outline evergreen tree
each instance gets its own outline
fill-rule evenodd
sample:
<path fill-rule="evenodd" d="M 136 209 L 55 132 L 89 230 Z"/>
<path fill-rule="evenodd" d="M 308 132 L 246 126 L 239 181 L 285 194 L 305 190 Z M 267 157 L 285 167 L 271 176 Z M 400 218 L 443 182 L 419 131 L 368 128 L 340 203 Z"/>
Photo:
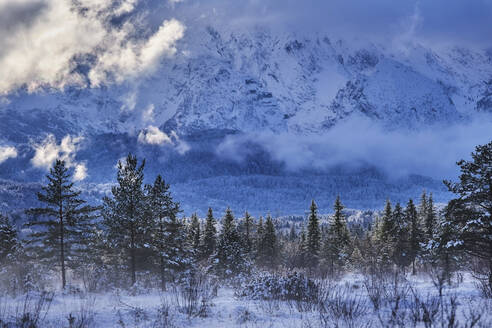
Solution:
<path fill-rule="evenodd" d="M 253 250 L 253 240 L 252 236 L 253 228 L 254 222 L 253 224 L 253 219 L 247 211 L 246 211 L 245 215 L 242 221 L 242 234 L 241 238 L 244 246 L 245 253 L 249 256 Z"/>
<path fill-rule="evenodd" d="M 260 216 L 256 229 L 255 244 L 255 254 L 256 258 L 261 257 L 260 252 L 261 254 L 261 244 L 263 239 L 264 229 L 263 221 L 263 217 Z"/>
<path fill-rule="evenodd" d="M 277 242 L 277 238 L 274 224 L 270 215 L 268 215 L 265 221 L 265 225 L 264 230 L 261 236 L 260 245 L 258 254 L 257 258 L 257 262 L 262 266 L 266 266 L 272 268 L 276 267 L 278 255 Z"/>
<path fill-rule="evenodd" d="M 409 225 L 406 220 L 403 210 L 399 202 L 395 206 L 393 213 L 393 219 L 395 223 L 395 242 L 393 254 L 393 260 L 400 268 L 404 268 L 411 263 L 411 259 L 408 253 L 409 245 Z"/>
<path fill-rule="evenodd" d="M 26 226 L 32 228 L 40 228 L 29 235 L 28 243 L 30 246 L 27 250 L 32 251 L 48 264 L 59 263 L 61 268 L 62 288 L 66 286 L 66 265 L 74 267 L 79 264 L 77 260 L 81 253 L 89 251 L 86 243 L 94 227 L 93 221 L 94 217 L 94 212 L 97 208 L 87 205 L 85 201 L 80 198 L 80 192 L 73 189 L 74 184 L 70 180 L 70 175 L 64 161 L 57 160 L 47 176 L 48 184 L 42 187 L 42 191 L 36 195 L 40 203 L 44 203 L 46 207 L 32 208 L 26 212 L 34 219 L 29 221 Z"/>
<path fill-rule="evenodd" d="M 8 216 L 0 215 L 0 264 L 3 263 L 11 262 L 15 259 L 15 255 L 19 252 L 20 248 L 20 243 L 18 237 L 17 231 L 11 222 Z"/>
<path fill-rule="evenodd" d="M 306 262 L 307 266 L 311 268 L 317 266 L 319 259 L 319 255 L 321 244 L 321 235 L 318 216 L 316 203 L 312 200 L 310 208 L 310 212 L 308 220 L 307 234 L 306 239 L 306 248 L 307 254 Z"/>
<path fill-rule="evenodd" d="M 214 267 L 215 271 L 219 276 L 226 277 L 230 277 L 245 270 L 245 260 L 241 242 L 236 226 L 234 222 L 234 217 L 232 211 L 228 208 L 223 219 L 222 228 L 218 240 L 216 251 L 214 257 Z"/>
<path fill-rule="evenodd" d="M 420 224 L 417 211 L 412 199 L 410 199 L 407 204 L 404 215 L 405 219 L 409 226 L 409 236 L 408 255 L 411 261 L 412 265 L 412 274 L 415 275 L 416 273 L 415 263 L 421 249 L 420 245 L 422 238 L 422 232 L 420 228 Z"/>
<path fill-rule="evenodd" d="M 477 146 L 471 155 L 473 160 L 469 161 L 462 160 L 456 163 L 460 168 L 461 173 L 458 182 L 444 181 L 445 184 L 451 192 L 455 193 L 459 197 L 449 202 L 446 210 L 447 214 L 446 219 L 452 227 L 456 228 L 456 233 L 452 242 L 455 245 L 460 245 L 459 249 L 465 252 L 465 254 L 473 256 L 484 261 L 488 270 L 488 278 L 489 288 L 492 292 L 492 140 L 489 144 Z"/>
<path fill-rule="evenodd" d="M 212 209 L 209 207 L 208 211 L 204 230 L 201 249 L 202 251 L 202 258 L 207 259 L 215 252 L 216 242 L 216 237 L 217 231 L 215 226 L 216 222 L 214 218 Z"/>
<path fill-rule="evenodd" d="M 143 185 L 145 160 L 144 159 L 139 167 L 136 156 L 129 154 L 126 159 L 125 163 L 118 161 L 118 166 L 117 179 L 118 185 L 112 188 L 112 197 L 104 197 L 102 214 L 109 238 L 118 249 L 123 249 L 127 253 L 130 271 L 131 282 L 132 286 L 136 281 L 137 261 L 138 251 L 143 248 L 148 237 L 149 229 L 153 226 L 148 222 L 149 218 L 146 215 L 146 199 L 143 189 Z"/>
<path fill-rule="evenodd" d="M 428 198 L 427 203 L 427 207 L 425 215 L 424 226 L 425 224 L 425 230 L 426 240 L 429 241 L 433 239 L 435 233 L 437 222 L 437 217 L 434 205 L 432 193 L 431 193 Z"/>
<path fill-rule="evenodd" d="M 339 196 L 337 196 L 334 206 L 334 213 L 332 221 L 331 221 L 326 242 L 327 246 L 325 248 L 325 257 L 327 257 L 330 263 L 332 274 L 336 268 L 342 268 L 349 258 L 350 252 L 350 237 L 349 233 L 343 212 L 343 206 Z"/>
<path fill-rule="evenodd" d="M 425 223 L 428 207 L 428 200 L 427 195 L 425 190 L 423 190 L 420 201 L 418 209 L 418 216 L 421 223 Z"/>
<path fill-rule="evenodd" d="M 147 215 L 150 222 L 150 233 L 146 235 L 150 238 L 149 243 L 157 256 L 161 281 L 161 287 L 164 291 L 166 284 L 166 273 L 177 259 L 170 258 L 170 254 L 174 252 L 174 247 L 180 247 L 174 243 L 168 244 L 170 238 L 169 234 L 175 229 L 175 218 L 180 211 L 178 203 L 174 201 L 170 192 L 170 186 L 162 178 L 159 174 L 152 185 L 146 185 L 146 205 Z"/>
<path fill-rule="evenodd" d="M 396 227 L 391 206 L 391 202 L 387 199 L 382 218 L 378 222 L 377 226 L 375 230 L 374 242 L 378 249 L 378 257 L 380 264 L 384 270 L 387 270 L 393 259 L 393 255 L 395 248 L 394 244 L 395 240 Z"/>
<path fill-rule="evenodd" d="M 189 241 L 191 248 L 192 251 L 196 258 L 199 254 L 200 242 L 201 233 L 200 228 L 200 223 L 198 217 L 196 213 L 194 213 L 191 218 L 191 220 L 190 225 L 188 229 Z"/>

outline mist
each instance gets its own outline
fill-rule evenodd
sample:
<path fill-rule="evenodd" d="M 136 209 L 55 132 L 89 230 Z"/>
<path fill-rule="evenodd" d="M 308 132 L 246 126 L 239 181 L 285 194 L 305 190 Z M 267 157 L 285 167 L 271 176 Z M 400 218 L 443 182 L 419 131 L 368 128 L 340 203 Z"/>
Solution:
<path fill-rule="evenodd" d="M 248 144 L 253 143 L 259 145 L 275 160 L 284 163 L 289 172 L 304 169 L 329 169 L 336 166 L 360 167 L 371 166 L 381 169 L 389 176 L 396 178 L 411 174 L 418 174 L 439 179 L 455 177 L 458 172 L 456 162 L 461 159 L 468 159 L 475 146 L 491 142 L 491 137 L 492 115 L 482 115 L 473 120 L 459 124 L 430 126 L 417 130 L 388 130 L 380 124 L 362 116 L 354 116 L 338 124 L 329 130 L 321 134 L 296 135 L 291 133 L 279 133 L 245 134 L 228 136 L 217 148 L 217 154 L 229 160 L 242 161 L 251 153 Z"/>

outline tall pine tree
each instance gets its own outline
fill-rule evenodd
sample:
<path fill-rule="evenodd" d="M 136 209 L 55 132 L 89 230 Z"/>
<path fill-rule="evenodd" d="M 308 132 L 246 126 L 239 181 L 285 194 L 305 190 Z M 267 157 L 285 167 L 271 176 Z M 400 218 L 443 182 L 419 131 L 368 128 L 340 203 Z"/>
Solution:
<path fill-rule="evenodd" d="M 12 262 L 15 258 L 20 249 L 20 244 L 17 231 L 8 216 L 0 214 L 0 264 L 3 263 Z"/>
<path fill-rule="evenodd" d="M 319 260 L 319 256 L 321 244 L 321 235 L 317 210 L 317 206 L 314 200 L 312 200 L 310 208 L 310 212 L 308 220 L 307 232 L 306 241 L 306 256 L 307 254 L 306 262 L 307 266 L 311 268 L 317 266 Z"/>
<path fill-rule="evenodd" d="M 409 241 L 408 248 L 407 252 L 412 264 L 412 274 L 415 275 L 416 271 L 415 263 L 420 253 L 421 249 L 420 244 L 422 240 L 422 233 L 418 216 L 417 210 L 412 199 L 410 199 L 407 204 L 404 214 L 405 220 L 409 227 Z"/>
<path fill-rule="evenodd" d="M 57 160 L 47 176 L 48 184 L 42 187 L 42 191 L 37 194 L 38 201 L 46 205 L 43 207 L 33 208 L 26 211 L 32 219 L 25 226 L 35 229 L 28 238 L 29 251 L 31 251 L 49 264 L 59 263 L 62 281 L 62 288 L 66 287 L 66 271 L 67 265 L 74 267 L 81 264 L 77 261 L 79 253 L 88 251 L 86 242 L 94 227 L 93 223 L 95 207 L 88 205 L 80 197 L 81 192 L 74 190 L 74 184 L 70 181 L 71 175 L 64 161 Z"/>
<path fill-rule="evenodd" d="M 112 240 L 114 246 L 126 252 L 127 256 L 130 276 L 132 285 L 136 283 L 137 261 L 138 252 L 145 246 L 151 226 L 146 210 L 146 198 L 144 193 L 143 186 L 145 159 L 139 166 L 136 156 L 129 154 L 124 163 L 119 160 L 118 165 L 117 180 L 118 184 L 112 188 L 112 197 L 105 197 L 103 200 L 103 208 L 102 213 L 104 221 L 103 222 L 107 229 L 108 234 L 108 238 Z"/>
<path fill-rule="evenodd" d="M 216 244 L 217 233 L 216 226 L 216 221 L 214 217 L 212 208 L 209 207 L 206 219 L 205 226 L 203 234 L 202 243 L 201 247 L 202 259 L 206 260 L 215 252 Z"/>

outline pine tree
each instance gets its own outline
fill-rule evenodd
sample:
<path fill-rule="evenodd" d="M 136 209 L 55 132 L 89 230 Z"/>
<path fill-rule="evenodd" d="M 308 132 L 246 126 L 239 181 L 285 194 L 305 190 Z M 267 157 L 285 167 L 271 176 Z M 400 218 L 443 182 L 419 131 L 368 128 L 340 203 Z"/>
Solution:
<path fill-rule="evenodd" d="M 329 260 L 333 274 L 335 268 L 342 268 L 348 259 L 350 254 L 350 237 L 345 218 L 342 211 L 344 207 L 342 204 L 339 196 L 337 196 L 334 206 L 334 214 L 331 222 L 326 240 L 327 245 L 325 249 L 325 255 Z"/>
<path fill-rule="evenodd" d="M 118 164 L 117 181 L 119 185 L 112 187 L 112 197 L 104 197 L 103 202 L 103 213 L 104 224 L 107 228 L 108 235 L 116 247 L 127 251 L 130 271 L 131 283 L 133 286 L 136 282 L 137 260 L 137 252 L 143 248 L 148 237 L 149 228 L 152 227 L 146 214 L 146 199 L 143 189 L 143 185 L 145 160 L 144 159 L 139 167 L 136 156 L 129 154 L 124 164 L 120 160 Z"/>
<path fill-rule="evenodd" d="M 412 199 L 410 199 L 407 204 L 404 215 L 406 221 L 409 225 L 409 236 L 408 255 L 411 261 L 412 265 L 412 274 L 415 275 L 416 273 L 415 263 L 421 249 L 420 244 L 422 240 L 422 232 L 420 228 L 420 224 L 417 211 Z"/>
<path fill-rule="evenodd" d="M 253 224 L 253 219 L 247 211 L 246 211 L 244 217 L 242 221 L 242 235 L 241 237 L 243 244 L 245 252 L 248 256 L 250 256 L 252 251 L 253 251 L 253 237 L 252 239 L 253 228 L 254 222 Z"/>
<path fill-rule="evenodd" d="M 201 249 L 202 251 L 202 258 L 207 259 L 215 252 L 216 242 L 216 237 L 217 231 L 215 226 L 216 222 L 214 218 L 212 209 L 209 207 L 208 211 L 204 230 Z"/>
<path fill-rule="evenodd" d="M 255 255 L 257 260 L 260 256 L 261 258 L 260 252 L 261 254 L 261 244 L 263 239 L 264 229 L 263 221 L 263 217 L 260 216 L 256 229 L 255 242 Z"/>
<path fill-rule="evenodd" d="M 33 208 L 26 211 L 33 219 L 25 225 L 31 228 L 42 228 L 30 234 L 28 242 L 30 251 L 34 251 L 41 259 L 46 260 L 50 264 L 59 262 L 61 270 L 62 288 L 66 286 L 66 265 L 74 267 L 79 264 L 77 260 L 80 253 L 89 251 L 86 243 L 94 227 L 94 212 L 98 209 L 88 205 L 80 197 L 81 192 L 73 189 L 74 184 L 70 181 L 70 175 L 64 161 L 57 160 L 47 176 L 48 184 L 42 187 L 43 192 L 37 194 L 38 201 L 47 205 L 45 207 Z"/>
<path fill-rule="evenodd" d="M 397 203 L 393 211 L 393 219 L 395 223 L 395 242 L 393 254 L 393 260 L 400 268 L 404 268 L 411 263 L 411 259 L 408 253 L 409 245 L 409 225 L 406 220 L 403 210 L 400 204 L 401 203 Z"/>
<path fill-rule="evenodd" d="M 311 268 L 315 267 L 318 263 L 319 259 L 319 255 L 321 244 L 321 235 L 317 210 L 317 206 L 314 200 L 312 200 L 310 208 L 310 212 L 308 220 L 307 234 L 306 239 L 307 255 L 306 262 L 307 266 Z"/>
<path fill-rule="evenodd" d="M 387 200 L 383 214 L 383 216 L 378 223 L 375 230 L 374 243 L 379 250 L 378 255 L 382 268 L 386 270 L 391 263 L 393 259 L 393 254 L 395 247 L 394 243 L 395 239 L 396 228 L 391 205 L 391 201 Z"/>
<path fill-rule="evenodd" d="M 437 222 L 437 217 L 434 205 L 432 193 L 431 193 L 428 198 L 427 203 L 427 208 L 426 210 L 424 223 L 425 225 L 425 230 L 426 240 L 429 241 L 433 239 L 435 233 Z"/>
<path fill-rule="evenodd" d="M 418 215 L 420 222 L 424 223 L 426 218 L 428 207 L 428 200 L 427 195 L 425 190 L 424 189 L 421 195 L 420 201 L 418 209 Z"/>
<path fill-rule="evenodd" d="M 201 231 L 200 230 L 200 223 L 198 217 L 196 213 L 194 213 L 191 218 L 191 220 L 190 225 L 188 229 L 189 241 L 193 254 L 195 254 L 195 258 L 197 258 L 199 254 L 200 246 Z"/>
<path fill-rule="evenodd" d="M 214 267 L 215 271 L 219 276 L 226 277 L 230 277 L 245 270 L 245 260 L 241 242 L 236 226 L 234 222 L 234 217 L 232 211 L 228 208 L 223 219 L 222 229 L 219 236 L 215 254 L 214 255 Z"/>
<path fill-rule="evenodd" d="M 20 243 L 18 237 L 17 231 L 11 222 L 8 216 L 0 215 L 0 264 L 4 263 L 11 262 L 15 259 L 15 255 L 19 252 L 20 248 Z"/>
<path fill-rule="evenodd" d="M 459 249 L 468 254 L 484 261 L 488 270 L 488 278 L 489 288 L 492 292 L 492 140 L 489 144 L 477 146 L 472 154 L 472 161 L 462 160 L 456 163 L 460 168 L 461 173 L 458 182 L 444 181 L 449 190 L 458 196 L 458 198 L 451 200 L 447 206 L 446 210 L 447 214 L 446 219 L 450 225 L 456 228 L 456 233 L 453 239 L 452 243 L 456 245 L 460 245 Z"/>
<path fill-rule="evenodd" d="M 257 261 L 259 265 L 268 267 L 273 268 L 276 266 L 278 257 L 277 238 L 274 224 L 270 215 L 268 215 L 265 221 L 265 225 L 264 230 L 261 236 L 260 245 L 257 257 Z"/>
<path fill-rule="evenodd" d="M 171 265 L 171 260 L 174 264 L 174 259 L 169 259 L 169 254 L 173 252 L 171 248 L 177 245 L 165 243 L 168 238 L 169 230 L 171 230 L 169 226 L 175 225 L 174 221 L 177 215 L 180 211 L 178 203 L 174 201 L 170 192 L 170 186 L 162 178 L 159 174 L 152 185 L 145 185 L 146 208 L 148 219 L 150 222 L 150 233 L 146 236 L 150 238 L 149 242 L 157 257 L 161 279 L 161 287 L 164 291 L 166 284 L 166 272 Z M 173 226 L 172 229 L 176 228 Z"/>

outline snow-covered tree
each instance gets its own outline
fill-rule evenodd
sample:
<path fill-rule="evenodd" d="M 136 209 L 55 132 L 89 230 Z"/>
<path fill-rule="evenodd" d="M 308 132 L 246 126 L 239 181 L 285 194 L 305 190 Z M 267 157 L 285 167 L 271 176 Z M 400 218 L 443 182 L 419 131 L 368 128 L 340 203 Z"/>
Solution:
<path fill-rule="evenodd" d="M 166 274 L 174 264 L 175 260 L 170 258 L 172 253 L 176 253 L 173 247 L 177 247 L 173 243 L 169 244 L 167 242 L 170 232 L 176 230 L 175 218 L 180 211 L 178 203 L 174 201 L 170 192 L 170 187 L 159 174 L 152 185 L 146 185 L 145 190 L 147 218 L 150 224 L 150 233 L 147 234 L 148 241 L 156 255 L 161 279 L 161 288 L 165 290 L 166 282 Z"/>
<path fill-rule="evenodd" d="M 205 224 L 202 241 L 201 248 L 202 259 L 207 259 L 215 252 L 217 233 L 216 225 L 216 221 L 214 217 L 212 208 L 209 208 L 208 211 Z"/>
<path fill-rule="evenodd" d="M 334 215 L 333 215 L 325 242 L 323 254 L 324 257 L 330 265 L 330 271 L 333 273 L 335 269 L 339 269 L 343 267 L 349 259 L 350 253 L 350 236 L 345 217 L 342 211 L 344 207 L 342 204 L 339 196 L 337 196 L 334 206 Z"/>
<path fill-rule="evenodd" d="M 260 238 L 260 243 L 256 260 L 259 265 L 272 268 L 277 265 L 278 255 L 278 251 L 277 238 L 274 224 L 270 215 L 269 214 L 266 218 L 263 232 Z"/>
<path fill-rule="evenodd" d="M 405 221 L 407 222 L 409 230 L 408 229 L 409 236 L 407 253 L 411 261 L 412 265 L 412 274 L 416 275 L 416 270 L 415 263 L 420 253 L 421 249 L 422 236 L 423 236 L 418 216 L 417 210 L 414 203 L 411 198 L 408 202 L 404 212 Z"/>
<path fill-rule="evenodd" d="M 136 156 L 129 154 L 124 163 L 119 160 L 118 165 L 117 180 L 118 184 L 112 188 L 112 197 L 104 197 L 102 214 L 109 238 L 114 246 L 122 250 L 122 254 L 126 254 L 128 258 L 131 281 L 132 285 L 136 282 L 137 261 L 138 251 L 142 249 L 145 245 L 148 237 L 149 230 L 152 226 L 146 213 L 146 198 L 144 194 L 143 186 L 145 159 L 139 166 Z"/>
<path fill-rule="evenodd" d="M 461 173 L 458 182 L 444 181 L 449 190 L 457 195 L 458 198 L 451 200 L 447 206 L 446 213 L 446 219 L 456 230 L 456 234 L 449 243 L 457 246 L 467 254 L 478 258 L 486 262 L 488 269 L 488 279 L 490 291 L 492 289 L 492 141 L 487 144 L 477 146 L 472 154 L 472 161 L 460 160 L 457 164 L 460 168 Z"/>
<path fill-rule="evenodd" d="M 63 289 L 66 285 L 66 265 L 74 267 L 80 265 L 78 255 L 84 252 L 88 252 L 87 244 L 94 227 L 94 212 L 98 209 L 85 203 L 80 197 L 81 192 L 74 189 L 74 185 L 71 181 L 71 175 L 64 161 L 57 160 L 47 176 L 48 182 L 37 195 L 39 202 L 43 203 L 46 207 L 31 208 L 26 212 L 30 217 L 30 221 L 26 223 L 26 226 L 33 229 L 27 240 L 28 252 L 50 265 L 58 263 L 60 267 Z"/>
<path fill-rule="evenodd" d="M 8 216 L 0 214 L 0 263 L 4 263 L 11 262 L 15 259 L 16 254 L 20 251 L 20 243 L 17 231 Z"/>
<path fill-rule="evenodd" d="M 318 264 L 321 245 L 321 234 L 317 209 L 317 206 L 314 200 L 312 200 L 310 208 L 310 213 L 308 219 L 307 231 L 306 240 L 306 262 L 307 266 L 311 268 L 316 266 Z"/>
<path fill-rule="evenodd" d="M 245 266 L 246 261 L 239 234 L 235 223 L 233 214 L 230 208 L 228 208 L 222 221 L 222 227 L 218 239 L 216 250 L 213 261 L 213 268 L 216 274 L 225 277 L 230 277 L 242 272 L 246 269 Z"/>

